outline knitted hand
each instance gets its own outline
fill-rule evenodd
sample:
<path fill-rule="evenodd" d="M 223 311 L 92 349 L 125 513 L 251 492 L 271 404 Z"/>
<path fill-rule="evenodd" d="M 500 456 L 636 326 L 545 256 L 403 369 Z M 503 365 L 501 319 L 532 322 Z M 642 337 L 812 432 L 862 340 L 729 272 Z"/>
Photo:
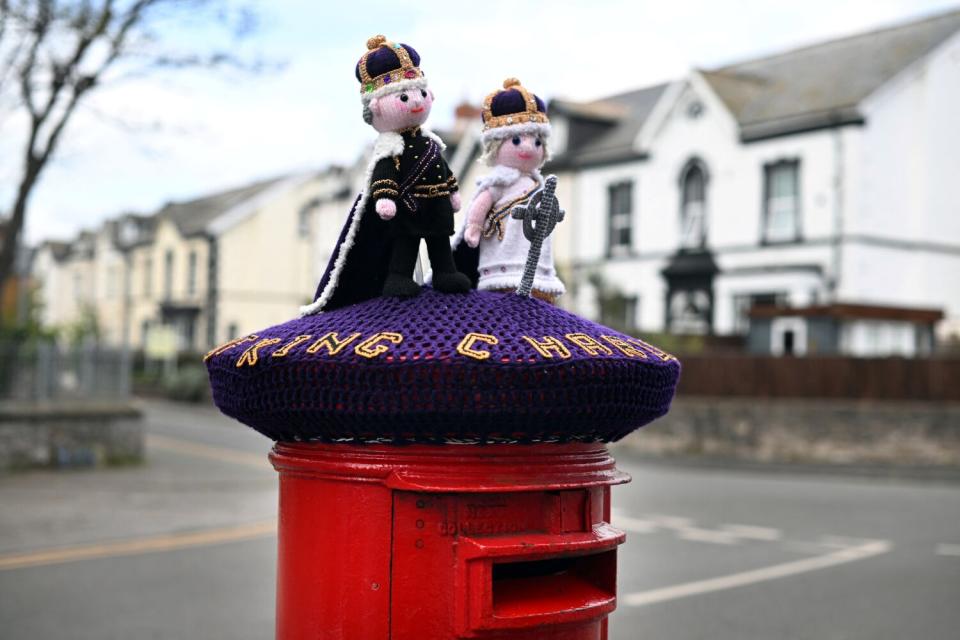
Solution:
<path fill-rule="evenodd" d="M 481 229 L 479 225 L 475 224 L 468 224 L 465 231 L 464 239 L 470 247 L 476 248 L 479 244 L 481 233 Z"/>
<path fill-rule="evenodd" d="M 381 198 L 376 201 L 375 208 L 378 215 L 385 221 L 392 219 L 396 213 L 396 204 L 394 201 L 387 198 Z"/>
<path fill-rule="evenodd" d="M 454 212 L 458 212 L 461 208 L 462 203 L 460 194 L 458 191 L 450 194 L 450 199 L 452 207 Z"/>

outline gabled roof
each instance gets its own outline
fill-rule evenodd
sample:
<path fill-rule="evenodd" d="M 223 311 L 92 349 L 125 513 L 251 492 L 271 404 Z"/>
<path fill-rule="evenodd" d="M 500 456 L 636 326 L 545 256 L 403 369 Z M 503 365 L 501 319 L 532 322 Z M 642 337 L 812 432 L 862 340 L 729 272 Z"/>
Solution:
<path fill-rule="evenodd" d="M 71 249 L 71 247 L 69 243 L 61 241 L 48 240 L 41 243 L 37 250 L 38 251 L 47 248 L 55 261 L 61 262 L 69 256 Z"/>
<path fill-rule="evenodd" d="M 804 47 L 769 56 L 700 72 L 738 121 L 743 139 L 750 140 L 835 124 L 863 121 L 858 107 L 863 100 L 911 64 L 923 57 L 960 30 L 960 9 L 919 20 Z"/>
<path fill-rule="evenodd" d="M 278 195 L 312 180 L 328 175 L 339 177 L 340 169 L 332 167 L 320 172 L 309 172 L 291 175 L 256 185 L 258 188 L 250 190 L 232 201 L 215 216 L 207 219 L 209 223 L 203 230 L 214 235 L 220 235 L 256 213 L 268 202 Z"/>
<path fill-rule="evenodd" d="M 551 102 L 551 111 L 556 106 L 559 111 L 574 118 L 591 120 L 601 124 L 601 129 L 594 128 L 596 135 L 581 144 L 575 137 L 575 131 L 571 131 L 568 148 L 563 157 L 557 157 L 557 164 L 570 164 L 579 166 L 621 161 L 642 157 L 641 153 L 636 150 L 634 143 L 641 129 L 663 93 L 669 85 L 665 83 L 643 88 L 585 103 L 574 103 L 563 101 Z"/>
<path fill-rule="evenodd" d="M 155 216 L 133 213 L 126 213 L 103 223 L 113 245 L 120 250 L 127 250 L 150 243 L 154 239 L 156 227 L 156 220 Z"/>
<path fill-rule="evenodd" d="M 167 203 L 156 215 L 162 219 L 168 219 L 175 223 L 181 235 L 186 236 L 198 235 L 205 232 L 209 223 L 219 216 L 242 202 L 251 198 L 280 182 L 286 178 L 275 178 L 257 182 L 246 186 L 217 193 L 197 199 L 178 203 Z"/>

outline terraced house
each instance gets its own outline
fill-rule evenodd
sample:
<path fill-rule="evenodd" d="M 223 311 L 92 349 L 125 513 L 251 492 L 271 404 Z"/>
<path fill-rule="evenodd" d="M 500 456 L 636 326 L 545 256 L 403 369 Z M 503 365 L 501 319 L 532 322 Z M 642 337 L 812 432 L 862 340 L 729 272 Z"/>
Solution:
<path fill-rule="evenodd" d="M 141 349 L 157 329 L 173 332 L 178 350 L 200 351 L 254 329 L 289 319 L 300 305 L 308 301 L 318 275 L 315 254 L 316 212 L 324 200 L 339 169 L 267 180 L 183 202 L 171 202 L 152 215 L 126 214 L 105 222 L 99 229 L 82 233 L 71 242 L 47 242 L 37 248 L 33 271 L 39 285 L 45 325 L 64 326 L 92 317 L 102 338 L 106 343 Z"/>
<path fill-rule="evenodd" d="M 939 16 L 709 70 L 695 70 L 673 83 L 647 87 L 588 103 L 553 101 L 551 115 L 558 154 L 551 168 L 568 184 L 564 206 L 570 214 L 554 247 L 559 267 L 572 285 L 565 304 L 595 318 L 612 309 L 623 317 L 605 319 L 649 331 L 731 334 L 747 333 L 750 307 L 760 305 L 804 310 L 774 324 L 781 327 L 768 336 L 770 351 L 810 347 L 804 318 L 810 309 L 822 309 L 825 316 L 843 316 L 831 338 L 820 341 L 820 351 L 914 354 L 929 349 L 930 329 L 941 310 L 947 317 L 940 330 L 960 332 L 960 117 L 960 10 Z M 889 307 L 920 311 L 915 315 L 890 313 Z M 603 306 L 604 297 L 617 296 L 621 304 Z"/>

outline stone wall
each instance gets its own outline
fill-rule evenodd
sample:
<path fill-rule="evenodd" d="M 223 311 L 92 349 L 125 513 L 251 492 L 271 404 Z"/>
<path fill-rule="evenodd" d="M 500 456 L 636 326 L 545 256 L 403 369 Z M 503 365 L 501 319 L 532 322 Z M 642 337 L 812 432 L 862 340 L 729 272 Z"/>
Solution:
<path fill-rule="evenodd" d="M 622 444 L 650 455 L 714 456 L 764 462 L 785 462 L 960 467 L 960 403 L 857 402 L 853 401 L 681 397 L 676 400 L 668 415 L 624 439 Z"/>
<path fill-rule="evenodd" d="M 59 403 L 55 404 L 20 404 L 2 403 L 0 407 L 0 472 L 8 470 L 39 467 L 69 467 L 135 463 L 142 460 L 144 451 L 144 430 L 139 410 L 128 404 Z"/>

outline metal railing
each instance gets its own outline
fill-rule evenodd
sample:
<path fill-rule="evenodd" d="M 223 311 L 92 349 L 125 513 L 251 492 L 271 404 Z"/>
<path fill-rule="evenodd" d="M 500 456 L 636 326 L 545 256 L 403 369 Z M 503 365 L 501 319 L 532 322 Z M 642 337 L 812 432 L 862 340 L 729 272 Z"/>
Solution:
<path fill-rule="evenodd" d="M 113 400 L 126 398 L 130 396 L 132 359 L 128 350 L 100 345 L 91 339 L 76 345 L 63 345 L 52 341 L 0 342 L 0 400 L 42 402 L 56 400 Z"/>

